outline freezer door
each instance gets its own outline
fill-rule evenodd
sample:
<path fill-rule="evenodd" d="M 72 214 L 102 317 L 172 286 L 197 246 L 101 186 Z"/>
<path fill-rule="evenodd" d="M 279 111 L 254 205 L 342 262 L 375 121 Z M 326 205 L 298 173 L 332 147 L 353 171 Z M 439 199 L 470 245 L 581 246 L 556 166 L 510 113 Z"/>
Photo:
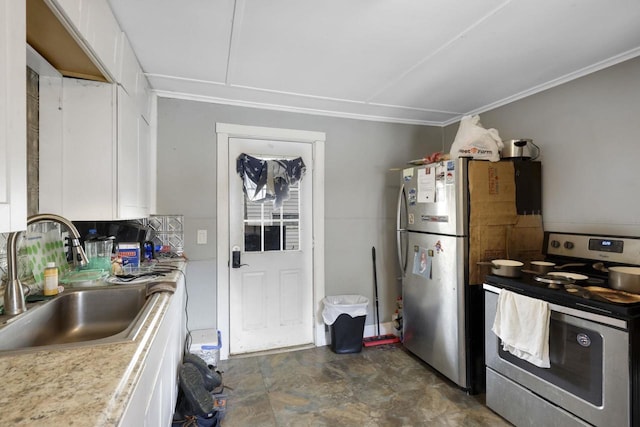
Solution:
<path fill-rule="evenodd" d="M 466 263 L 466 238 L 407 232 L 409 250 L 407 271 L 403 283 L 403 327 L 405 347 L 431 366 L 463 388 L 469 388 L 466 367 L 467 350 L 465 346 L 465 317 L 466 309 L 464 275 L 464 267 Z"/>
<path fill-rule="evenodd" d="M 402 183 L 404 187 L 407 216 L 407 230 L 418 231 L 459 236 L 468 235 L 468 220 L 467 216 L 468 196 L 467 171 L 468 159 L 462 158 L 422 166 L 407 168 L 402 171 Z"/>

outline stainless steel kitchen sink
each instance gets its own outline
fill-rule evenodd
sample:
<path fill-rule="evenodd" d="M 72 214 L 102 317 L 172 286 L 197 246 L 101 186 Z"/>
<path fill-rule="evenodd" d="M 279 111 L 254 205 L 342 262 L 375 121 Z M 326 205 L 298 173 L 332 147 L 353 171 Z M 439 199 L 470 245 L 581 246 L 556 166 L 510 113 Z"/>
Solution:
<path fill-rule="evenodd" d="M 0 328 L 0 356 L 19 352 L 50 349 L 58 349 L 97 344 L 131 341 L 135 338 L 146 319 L 156 299 L 155 295 L 147 296 L 147 288 L 144 284 L 100 287 L 88 289 L 68 290 L 51 300 L 35 304 L 24 313 L 13 318 L 4 318 Z"/>

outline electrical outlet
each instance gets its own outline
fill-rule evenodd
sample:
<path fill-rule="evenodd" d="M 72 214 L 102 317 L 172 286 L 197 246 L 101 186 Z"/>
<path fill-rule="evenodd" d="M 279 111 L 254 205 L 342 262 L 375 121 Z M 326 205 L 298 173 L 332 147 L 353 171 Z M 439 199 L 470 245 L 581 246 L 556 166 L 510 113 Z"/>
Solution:
<path fill-rule="evenodd" d="M 205 229 L 203 230 L 198 230 L 197 233 L 197 244 L 201 244 L 200 245 L 208 243 L 207 242 L 207 230 Z"/>

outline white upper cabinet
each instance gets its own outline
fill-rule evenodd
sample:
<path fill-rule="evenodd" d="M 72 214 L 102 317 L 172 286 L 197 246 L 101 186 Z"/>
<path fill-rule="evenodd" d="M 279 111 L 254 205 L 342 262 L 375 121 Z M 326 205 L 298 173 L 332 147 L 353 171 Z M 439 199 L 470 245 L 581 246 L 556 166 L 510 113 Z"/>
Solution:
<path fill-rule="evenodd" d="M 88 5 L 81 10 L 86 12 L 86 19 L 84 22 L 85 27 L 81 29 L 81 33 L 85 36 L 88 43 L 104 67 L 113 77 L 119 60 L 119 44 L 121 31 L 119 25 L 108 4 L 107 0 L 90 0 L 83 3 Z"/>
<path fill-rule="evenodd" d="M 140 117 L 133 99 L 120 86 L 101 82 L 64 78 L 62 86 L 62 105 L 63 127 L 62 143 L 60 148 L 62 164 L 40 169 L 40 182 L 47 182 L 55 195 L 49 194 L 46 199 L 40 198 L 40 210 L 56 213 L 75 221 L 120 220 L 141 218 L 149 215 L 149 149 L 150 143 L 148 130 L 141 130 Z"/>
<path fill-rule="evenodd" d="M 120 27 L 108 4 L 107 0 L 44 0 L 82 46 L 92 57 L 97 66 L 110 81 L 116 82 L 118 65 L 120 60 Z"/>
<path fill-rule="evenodd" d="M 117 189 L 115 179 L 117 172 L 117 149 L 115 143 L 115 115 L 116 99 L 115 86 L 111 84 L 74 79 L 64 78 L 62 89 L 62 106 L 63 130 L 61 152 L 62 165 L 53 163 L 47 168 L 41 167 L 39 180 L 49 182 L 52 191 L 58 192 L 54 197 L 49 193 L 47 198 L 53 202 L 60 200 L 59 204 L 43 205 L 43 197 L 40 198 L 40 210 L 56 213 L 72 220 L 108 220 L 117 219 Z"/>
<path fill-rule="evenodd" d="M 142 115 L 149 121 L 150 98 L 148 82 L 126 35 L 121 29 L 110 8 L 107 0 L 45 0 L 63 23 L 73 34 L 74 38 L 88 51 L 97 65 L 108 79 L 119 84 L 126 90 L 128 94 L 136 99 L 137 107 Z"/>
<path fill-rule="evenodd" d="M 130 95 L 134 95 L 136 88 L 137 72 L 138 74 L 139 67 L 137 59 L 128 39 L 125 33 L 121 33 L 120 38 L 120 42 L 121 52 L 117 75 L 118 81 L 121 85 Z"/>
<path fill-rule="evenodd" d="M 26 229 L 27 208 L 26 167 L 26 58 L 25 39 L 26 27 L 25 0 L 0 0 L 0 232 L 18 231 Z"/>
<path fill-rule="evenodd" d="M 149 131 L 144 129 L 144 122 L 138 112 L 135 98 L 128 95 L 122 88 L 118 86 L 118 172 L 117 176 L 118 196 L 118 218 L 139 218 L 147 216 L 149 212 L 148 200 L 149 178 L 148 168 L 149 160 Z"/>
<path fill-rule="evenodd" d="M 125 33 L 123 31 L 120 42 L 121 50 L 118 77 L 118 82 L 135 101 L 138 112 L 149 122 L 151 99 L 148 81 L 141 68 L 135 54 Z"/>
<path fill-rule="evenodd" d="M 141 115 L 149 122 L 152 101 L 153 97 L 151 93 L 148 81 L 138 61 L 134 51 L 125 33 L 121 31 L 118 23 L 110 8 L 107 0 L 44 0 L 54 14 L 58 18 L 94 64 L 103 75 L 105 80 L 121 85 L 128 94 L 135 99 L 136 107 Z M 72 73 L 76 70 L 63 70 L 65 75 L 71 77 L 87 77 L 81 73 Z"/>
<path fill-rule="evenodd" d="M 150 168 L 151 140 L 150 122 L 152 97 L 146 77 L 126 36 L 121 30 L 106 0 L 44 0 L 50 8 L 110 83 L 70 78 L 63 78 L 61 103 L 63 128 L 61 146 L 58 152 L 62 152 L 61 168 L 59 157 L 49 165 L 41 166 L 40 181 L 54 192 L 40 197 L 40 211 L 50 211 L 74 220 L 115 220 L 141 218 L 149 215 L 153 175 Z"/>
<path fill-rule="evenodd" d="M 150 123 L 151 119 L 151 114 L 152 96 L 149 85 L 148 80 L 144 74 L 144 72 L 139 67 L 136 82 L 136 88 L 137 102 L 140 113 L 147 123 Z"/>

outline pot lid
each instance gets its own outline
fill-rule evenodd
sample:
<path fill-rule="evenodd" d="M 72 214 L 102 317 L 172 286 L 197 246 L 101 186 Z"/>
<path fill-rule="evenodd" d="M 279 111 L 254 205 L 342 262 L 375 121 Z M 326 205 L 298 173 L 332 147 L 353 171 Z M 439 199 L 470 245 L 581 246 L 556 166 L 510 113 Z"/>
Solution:
<path fill-rule="evenodd" d="M 498 259 L 496 260 L 492 260 L 491 263 L 495 265 L 493 266 L 510 267 L 521 267 L 525 264 L 519 261 L 504 259 Z"/>
<path fill-rule="evenodd" d="M 557 285 L 564 285 L 571 284 L 575 283 L 575 280 L 565 276 L 554 275 L 550 274 L 535 276 L 534 279 L 535 280 L 542 283 Z"/>
<path fill-rule="evenodd" d="M 586 280 L 590 277 L 587 276 L 582 274 L 567 272 L 551 272 L 547 275 L 567 278 L 575 281 Z"/>

